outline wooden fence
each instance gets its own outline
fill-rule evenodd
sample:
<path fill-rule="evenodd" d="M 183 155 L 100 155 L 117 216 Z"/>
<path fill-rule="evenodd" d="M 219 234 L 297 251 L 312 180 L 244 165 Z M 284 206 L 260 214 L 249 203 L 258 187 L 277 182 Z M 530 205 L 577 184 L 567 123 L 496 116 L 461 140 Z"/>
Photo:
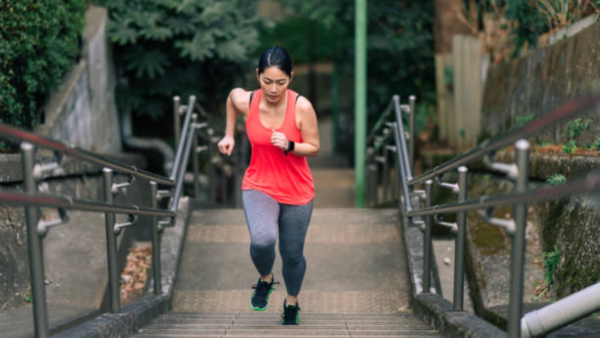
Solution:
<path fill-rule="evenodd" d="M 481 105 L 485 81 L 485 77 L 489 63 L 488 55 L 482 55 L 480 39 L 470 36 L 454 35 L 452 46 L 453 50 L 452 54 L 436 55 L 436 81 L 438 101 L 439 131 L 441 141 L 447 141 L 450 146 L 458 150 L 470 148 L 476 145 L 480 129 L 481 113 Z"/>

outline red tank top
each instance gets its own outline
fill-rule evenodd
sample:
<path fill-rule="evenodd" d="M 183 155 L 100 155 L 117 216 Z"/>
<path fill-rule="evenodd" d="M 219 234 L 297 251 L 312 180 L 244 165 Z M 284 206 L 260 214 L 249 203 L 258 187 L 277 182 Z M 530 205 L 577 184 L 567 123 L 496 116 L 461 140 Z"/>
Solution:
<path fill-rule="evenodd" d="M 283 204 L 302 205 L 309 203 L 314 198 L 314 184 L 306 157 L 298 156 L 290 152 L 286 156 L 284 152 L 271 143 L 272 130 L 264 126 L 260 119 L 259 106 L 261 101 L 262 91 L 258 89 L 251 99 L 250 107 L 246 123 L 246 130 L 252 149 L 252 155 L 250 164 L 246 171 L 242 184 L 242 190 L 259 190 L 274 198 L 278 202 Z M 288 140 L 298 143 L 302 143 L 302 136 L 296 125 L 296 99 L 298 94 L 288 89 L 287 94 L 287 105 L 283 124 L 275 131 L 285 134 Z"/>

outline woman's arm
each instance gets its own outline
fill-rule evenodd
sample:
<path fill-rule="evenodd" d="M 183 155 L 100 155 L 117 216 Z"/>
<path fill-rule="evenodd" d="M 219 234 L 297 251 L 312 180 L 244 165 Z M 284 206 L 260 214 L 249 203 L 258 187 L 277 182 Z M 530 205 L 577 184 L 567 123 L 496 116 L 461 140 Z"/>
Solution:
<path fill-rule="evenodd" d="M 293 153 L 299 156 L 310 157 L 314 157 L 318 155 L 320 148 L 319 134 L 316 113 L 310 102 L 305 97 L 299 97 L 296 107 L 297 124 L 302 136 L 303 143 L 295 143 Z M 285 151 L 285 150 L 289 149 L 289 142 L 283 133 L 273 132 L 272 139 L 272 143 Z"/>
<path fill-rule="evenodd" d="M 235 128 L 237 120 L 240 114 L 246 118 L 249 109 L 248 106 L 249 102 L 250 92 L 247 92 L 240 88 L 236 88 L 231 91 L 226 101 L 226 122 L 225 135 L 222 140 L 218 144 L 218 149 L 223 154 L 231 155 L 235 144 L 234 137 Z"/>

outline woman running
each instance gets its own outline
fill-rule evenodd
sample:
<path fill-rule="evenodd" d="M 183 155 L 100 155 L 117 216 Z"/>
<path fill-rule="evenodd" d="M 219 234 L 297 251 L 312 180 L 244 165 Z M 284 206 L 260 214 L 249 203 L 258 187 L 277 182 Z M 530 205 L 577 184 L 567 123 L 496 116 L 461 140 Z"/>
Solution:
<path fill-rule="evenodd" d="M 318 154 L 320 146 L 316 113 L 308 100 L 288 88 L 293 78 L 291 57 L 285 49 L 278 47 L 269 47 L 260 57 L 256 74 L 261 89 L 251 92 L 238 88 L 232 90 L 226 102 L 227 119 L 225 137 L 217 144 L 221 153 L 231 155 L 234 147 L 234 127 L 240 113 L 244 118 L 248 137 L 252 148 L 252 159 L 242 182 L 242 203 L 251 238 L 250 256 L 260 276 L 250 301 L 250 308 L 260 311 L 267 310 L 269 297 L 275 283 L 272 270 L 275 258 L 275 244 L 279 232 L 279 249 L 282 260 L 282 273 L 287 291 L 283 306 L 282 323 L 287 326 L 300 324 L 298 298 L 306 269 L 306 262 L 303 252 L 304 244 L 313 208 L 314 184 L 306 157 L 313 157 Z"/>

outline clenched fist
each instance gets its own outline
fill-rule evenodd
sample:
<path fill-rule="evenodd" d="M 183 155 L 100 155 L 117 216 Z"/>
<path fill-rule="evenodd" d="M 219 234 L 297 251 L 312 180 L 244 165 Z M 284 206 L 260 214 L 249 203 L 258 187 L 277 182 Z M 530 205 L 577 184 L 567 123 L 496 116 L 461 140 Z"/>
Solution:
<path fill-rule="evenodd" d="M 287 151 L 289 147 L 289 142 L 286 137 L 285 134 L 272 130 L 271 141 L 272 144 L 277 147 L 284 151 Z"/>
<path fill-rule="evenodd" d="M 229 136 L 225 136 L 218 144 L 218 148 L 221 153 L 225 155 L 225 154 L 230 156 L 234 148 L 235 142 L 234 138 Z"/>

